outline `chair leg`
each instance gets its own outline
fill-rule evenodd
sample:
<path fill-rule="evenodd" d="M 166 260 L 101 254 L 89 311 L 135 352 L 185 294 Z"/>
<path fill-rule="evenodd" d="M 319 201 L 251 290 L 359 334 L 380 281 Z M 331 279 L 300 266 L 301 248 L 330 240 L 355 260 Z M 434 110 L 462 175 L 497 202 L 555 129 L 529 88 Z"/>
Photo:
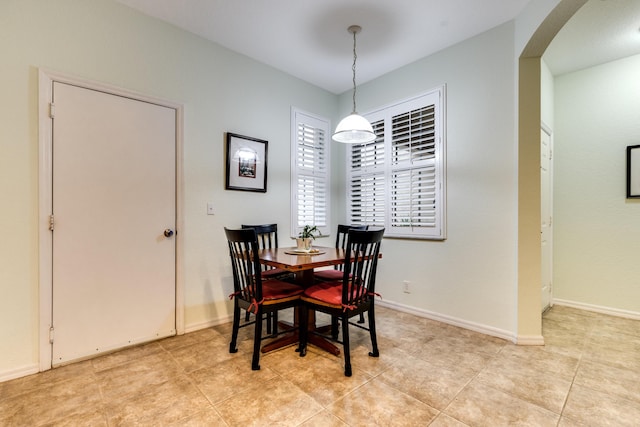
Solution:
<path fill-rule="evenodd" d="M 361 324 L 365 323 L 364 313 L 360 313 L 359 317 L 359 321 L 358 319 L 357 323 Z"/>
<path fill-rule="evenodd" d="M 332 316 L 331 319 L 331 335 L 332 339 L 336 340 L 338 339 L 339 327 L 339 321 L 338 316 Z"/>
<path fill-rule="evenodd" d="M 272 333 L 272 317 L 273 313 L 269 313 L 266 315 L 266 319 L 267 323 L 266 328 L 267 335 L 271 335 Z"/>
<path fill-rule="evenodd" d="M 346 314 L 342 316 L 342 326 L 343 338 L 342 336 L 345 367 L 345 376 L 349 377 L 352 376 L 352 371 L 350 359 L 350 352 L 349 333 L 348 329 L 349 325 L 348 318 Z"/>
<path fill-rule="evenodd" d="M 379 357 L 379 353 L 377 343 L 376 329 L 375 322 L 374 306 L 372 303 L 368 311 L 369 325 L 369 329 L 372 345 L 373 352 L 369 352 L 369 356 L 374 357 Z"/>
<path fill-rule="evenodd" d="M 240 308 L 236 302 L 234 302 L 234 311 L 232 331 L 232 335 L 229 350 L 230 353 L 235 353 L 238 351 L 237 346 L 237 338 L 239 329 L 240 315 Z"/>
<path fill-rule="evenodd" d="M 299 342 L 298 351 L 301 357 L 306 356 L 307 344 L 307 337 L 308 333 L 307 329 L 308 325 L 308 319 L 309 315 L 307 306 L 302 305 L 298 308 L 299 314 L 298 313 L 299 331 Z"/>
<path fill-rule="evenodd" d="M 252 363 L 252 370 L 259 370 L 260 368 L 259 362 L 260 354 L 260 350 L 262 335 L 262 317 L 263 315 L 261 306 L 259 306 L 256 313 L 256 317 L 254 337 L 254 343 Z"/>
<path fill-rule="evenodd" d="M 278 312 L 276 311 L 272 313 L 272 327 L 271 327 L 274 338 L 278 333 Z"/>

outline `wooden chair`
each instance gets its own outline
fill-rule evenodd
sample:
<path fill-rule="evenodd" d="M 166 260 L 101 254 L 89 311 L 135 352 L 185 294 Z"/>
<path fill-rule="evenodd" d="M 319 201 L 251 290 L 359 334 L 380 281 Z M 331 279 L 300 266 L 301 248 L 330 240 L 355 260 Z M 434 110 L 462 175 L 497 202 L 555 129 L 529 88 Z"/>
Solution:
<path fill-rule="evenodd" d="M 253 228 L 233 230 L 225 228 L 225 232 L 228 242 L 233 274 L 234 292 L 231 296 L 234 300 L 233 326 L 229 352 L 233 353 L 237 352 L 237 339 L 239 328 L 255 324 L 252 370 L 259 370 L 260 345 L 262 340 L 262 330 L 263 322 L 269 314 L 274 314 L 280 310 L 298 306 L 303 289 L 299 286 L 291 283 L 273 279 L 263 281 L 260 271 L 261 267 L 258 254 L 258 240 L 256 232 Z M 254 321 L 240 324 L 241 308 L 256 315 Z M 279 335 L 276 324 L 273 331 L 268 337 L 274 337 Z"/>
<path fill-rule="evenodd" d="M 335 248 L 339 248 L 346 249 L 348 231 L 351 229 L 356 230 L 366 230 L 368 226 L 364 225 L 353 226 L 351 225 L 338 224 L 337 228 Z M 340 281 L 342 278 L 344 265 L 340 264 L 331 269 L 319 270 L 313 273 L 316 280 L 327 281 Z M 337 337 L 337 318 L 332 318 L 332 327 L 333 335 Z M 364 313 L 361 313 L 358 322 L 358 323 L 365 323 Z"/>
<path fill-rule="evenodd" d="M 349 324 L 369 331 L 372 344 L 372 350 L 368 356 L 378 357 L 379 353 L 377 345 L 374 304 L 376 275 L 379 252 L 384 229 L 372 231 L 350 230 L 348 234 L 345 257 L 344 269 L 341 281 L 336 283 L 328 282 L 321 282 L 306 289 L 301 297 L 299 332 L 300 336 L 299 351 L 301 357 L 305 356 L 306 350 L 309 331 L 307 327 L 309 310 L 314 310 L 326 313 L 341 320 L 342 328 L 342 341 L 338 340 L 337 336 L 325 337 L 342 344 L 345 363 L 345 376 L 352 376 L 350 357 L 349 332 Z M 350 318 L 364 312 L 368 313 L 368 327 L 349 322 Z"/>
<path fill-rule="evenodd" d="M 255 229 L 257 236 L 259 249 L 278 249 L 278 243 L 277 224 L 248 225 L 244 224 L 240 228 L 246 229 L 251 228 Z M 262 279 L 279 278 L 285 278 L 289 279 L 293 276 L 291 272 L 268 266 L 262 265 Z"/>
<path fill-rule="evenodd" d="M 249 225 L 245 224 L 241 225 L 241 228 L 246 229 L 251 228 L 255 229 L 257 236 L 259 249 L 278 249 L 278 241 L 277 224 L 271 224 Z M 270 266 L 262 265 L 261 268 L 261 275 L 263 279 L 276 279 L 294 281 L 294 276 L 291 272 Z M 276 331 L 278 319 L 277 312 L 269 316 L 269 322 L 267 325 L 267 332 L 270 333 L 272 329 Z M 250 314 L 247 311 L 245 320 L 249 322 Z"/>
<path fill-rule="evenodd" d="M 319 280 L 328 281 L 338 281 L 342 279 L 344 265 L 340 264 L 331 269 L 319 270 L 314 272 L 314 278 Z M 355 226 L 339 224 L 337 228 L 335 247 L 336 248 L 346 249 L 348 231 L 351 229 L 356 230 L 367 230 L 367 225 Z"/>

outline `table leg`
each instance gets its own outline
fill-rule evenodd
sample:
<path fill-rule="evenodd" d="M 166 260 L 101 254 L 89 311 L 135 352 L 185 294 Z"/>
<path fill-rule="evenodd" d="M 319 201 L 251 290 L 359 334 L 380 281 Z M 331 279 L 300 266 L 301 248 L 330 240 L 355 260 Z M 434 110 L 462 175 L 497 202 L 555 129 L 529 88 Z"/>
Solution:
<path fill-rule="evenodd" d="M 294 325 L 283 325 L 291 327 L 291 331 L 282 337 L 270 342 L 262 347 L 261 352 L 264 353 L 295 344 L 299 341 L 298 323 L 299 325 L 298 309 L 296 309 L 294 315 Z M 320 348 L 328 352 L 337 356 L 340 355 L 340 349 L 331 342 L 320 336 L 310 333 L 308 335 L 308 343 Z M 310 309 L 309 314 L 308 330 L 311 332 L 316 330 L 315 317 L 315 311 Z"/>
<path fill-rule="evenodd" d="M 296 307 L 294 315 L 294 324 L 290 325 L 284 324 L 285 327 L 289 327 L 292 329 L 288 333 L 266 344 L 262 347 L 261 352 L 264 353 L 295 344 L 299 342 L 299 334 L 298 330 L 299 320 L 299 313 Z M 308 335 L 308 343 L 312 344 L 332 354 L 336 355 L 340 355 L 340 350 L 336 345 L 320 336 L 310 333 Z M 313 269 L 306 269 L 295 272 L 295 280 L 299 285 L 307 287 L 314 283 L 314 274 Z M 315 322 L 315 311 L 310 309 L 308 328 L 310 332 L 317 330 Z"/>

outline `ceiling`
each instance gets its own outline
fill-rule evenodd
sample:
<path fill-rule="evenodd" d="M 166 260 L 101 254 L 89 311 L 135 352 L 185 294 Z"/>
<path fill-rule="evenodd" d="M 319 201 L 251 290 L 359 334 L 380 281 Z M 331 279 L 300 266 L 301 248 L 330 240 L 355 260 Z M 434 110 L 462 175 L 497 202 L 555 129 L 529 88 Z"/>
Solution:
<path fill-rule="evenodd" d="M 567 23 L 559 32 L 548 47 L 543 57 L 553 74 L 558 75 L 586 68 L 634 55 L 640 54 L 640 0 L 589 0 Z"/>
<path fill-rule="evenodd" d="M 353 37 L 346 29 L 354 23 L 363 27 L 357 38 L 357 84 L 366 82 L 513 19 L 523 10 L 529 0 L 249 0 L 115 0 L 149 15 L 158 18 L 240 53 L 337 94 L 350 89 L 352 85 Z M 545 55 L 545 60 L 554 74 L 560 74 L 640 52 L 640 0 L 590 0 L 559 33 Z M 635 37 L 626 37 L 630 31 Z"/>

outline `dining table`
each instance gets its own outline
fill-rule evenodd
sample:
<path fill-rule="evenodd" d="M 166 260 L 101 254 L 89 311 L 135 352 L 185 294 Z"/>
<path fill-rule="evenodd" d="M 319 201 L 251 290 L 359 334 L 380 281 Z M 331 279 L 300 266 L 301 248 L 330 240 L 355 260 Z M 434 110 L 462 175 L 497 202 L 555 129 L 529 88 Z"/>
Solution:
<path fill-rule="evenodd" d="M 315 246 L 309 251 L 303 251 L 296 248 L 271 248 L 259 250 L 259 259 L 261 264 L 285 270 L 294 273 L 295 282 L 306 288 L 314 284 L 314 269 L 344 264 L 345 258 L 345 250 L 341 248 Z M 299 339 L 298 324 L 298 310 L 296 309 L 294 316 L 294 325 L 283 324 L 283 327 L 290 329 L 288 333 L 263 346 L 261 350 L 264 353 L 297 343 Z M 308 342 L 336 356 L 340 354 L 340 349 L 331 342 L 316 334 L 309 333 Z M 316 331 L 315 311 L 310 311 L 308 327 L 310 331 Z"/>

